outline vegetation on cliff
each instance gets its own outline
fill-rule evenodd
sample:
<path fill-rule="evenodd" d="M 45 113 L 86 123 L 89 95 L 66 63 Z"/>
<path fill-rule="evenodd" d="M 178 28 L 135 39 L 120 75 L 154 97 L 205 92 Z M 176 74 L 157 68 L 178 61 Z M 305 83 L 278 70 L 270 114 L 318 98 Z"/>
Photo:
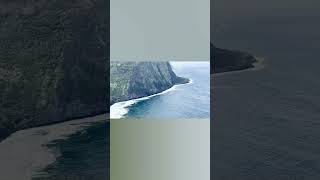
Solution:
<path fill-rule="evenodd" d="M 174 73 L 169 62 L 112 62 L 110 66 L 110 77 L 111 99 L 111 104 L 121 101 L 138 98 L 142 97 L 147 96 L 161 92 L 171 87 L 176 84 L 186 83 L 190 81 L 185 78 L 179 77 Z"/>
<path fill-rule="evenodd" d="M 0 1 L 0 128 L 0 136 L 6 135 L 11 132 L 21 129 L 79 117 L 94 115 L 107 111 L 105 105 L 108 101 L 108 93 L 109 89 L 106 83 L 108 77 L 109 37 L 109 1 L 99 0 L 78 0 L 74 1 L 56 0 L 52 1 L 46 0 L 35 1 L 31 0 Z"/>

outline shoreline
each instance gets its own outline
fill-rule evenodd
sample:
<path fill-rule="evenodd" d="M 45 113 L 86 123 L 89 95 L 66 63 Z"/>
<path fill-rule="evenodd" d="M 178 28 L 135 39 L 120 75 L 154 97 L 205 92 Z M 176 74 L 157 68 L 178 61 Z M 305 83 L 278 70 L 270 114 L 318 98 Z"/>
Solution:
<path fill-rule="evenodd" d="M 161 92 L 157 93 L 147 96 L 137 98 L 124 101 L 117 102 L 111 105 L 110 108 L 110 119 L 120 119 L 124 117 L 128 112 L 128 110 L 127 108 L 137 103 L 138 102 L 146 100 L 156 96 L 164 94 L 174 90 L 178 86 L 192 84 L 193 82 L 191 78 L 188 78 L 189 81 L 186 83 L 182 83 L 176 84 L 169 88 Z M 115 112 L 116 111 L 118 112 Z"/>
<path fill-rule="evenodd" d="M 189 80 L 188 81 L 187 83 L 177 83 L 172 86 L 169 88 L 160 92 L 152 94 L 147 96 L 143 96 L 130 99 L 124 100 L 120 100 L 122 101 L 112 103 L 112 105 L 110 102 L 110 106 L 111 106 L 117 103 L 128 101 L 137 99 L 146 97 L 161 93 L 162 92 L 163 92 L 173 87 L 173 86 L 187 84 L 192 83 L 192 79 L 188 78 L 185 78 Z"/>
<path fill-rule="evenodd" d="M 55 124 L 38 127 L 17 131 L 9 136 L 0 143 L 0 168 L 2 171 L 2 176 L 9 179 L 26 180 L 30 180 L 34 177 L 38 175 L 42 175 L 40 172 L 49 165 L 55 162 L 57 157 L 59 157 L 59 153 L 55 152 L 51 149 L 45 146 L 56 140 L 67 139 L 70 135 L 74 134 L 91 126 L 96 123 L 107 121 L 109 120 L 107 114 L 103 114 L 96 116 L 72 120 Z"/>
<path fill-rule="evenodd" d="M 4 140 L 9 137 L 13 134 L 19 131 L 26 130 L 39 127 L 48 126 L 57 124 L 67 122 L 81 119 L 90 118 L 91 118 L 102 115 L 110 113 L 106 110 L 105 111 L 101 111 L 100 113 L 89 114 L 91 115 L 78 116 L 71 118 L 66 119 L 59 121 L 50 122 L 41 124 L 42 125 L 37 125 L 25 128 L 19 129 L 17 129 L 8 134 L 4 136 L 0 136 L 0 143 Z"/>
<path fill-rule="evenodd" d="M 265 58 L 261 57 L 253 57 L 257 60 L 251 64 L 252 66 L 253 67 L 245 68 L 246 69 L 233 70 L 221 72 L 219 72 L 211 74 L 211 76 L 219 76 L 231 74 L 235 74 L 248 71 L 255 71 L 263 69 L 266 67 L 265 60 Z"/>
<path fill-rule="evenodd" d="M 212 63 L 211 66 L 211 74 L 223 73 L 227 72 L 236 71 L 240 71 L 248 69 L 253 68 L 255 63 L 258 61 L 257 57 L 250 54 L 250 53 L 237 50 L 232 50 L 220 48 L 215 47 L 212 43 L 210 46 L 210 51 L 211 55 L 210 59 Z"/>

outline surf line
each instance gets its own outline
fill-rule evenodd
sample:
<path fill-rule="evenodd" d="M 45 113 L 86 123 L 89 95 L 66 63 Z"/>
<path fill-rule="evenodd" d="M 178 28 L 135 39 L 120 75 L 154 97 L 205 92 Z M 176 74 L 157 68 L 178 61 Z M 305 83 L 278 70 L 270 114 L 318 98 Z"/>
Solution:
<path fill-rule="evenodd" d="M 176 90 L 177 87 L 180 86 L 184 85 L 191 84 L 193 83 L 192 79 L 189 78 L 189 82 L 185 84 L 179 84 L 175 85 L 170 88 L 159 93 L 158 93 L 144 97 L 129 100 L 125 101 L 117 102 L 110 106 L 110 119 L 120 119 L 124 117 L 128 112 L 129 110 L 128 108 L 138 102 L 146 100 L 151 98 L 157 96 Z"/>

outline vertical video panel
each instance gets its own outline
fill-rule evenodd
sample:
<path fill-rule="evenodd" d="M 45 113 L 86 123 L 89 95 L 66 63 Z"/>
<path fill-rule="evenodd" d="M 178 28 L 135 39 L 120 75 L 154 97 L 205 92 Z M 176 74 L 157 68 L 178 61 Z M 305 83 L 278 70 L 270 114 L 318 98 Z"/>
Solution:
<path fill-rule="evenodd" d="M 320 28 L 318 21 L 320 14 L 319 9 L 320 5 L 319 1 L 306 0 L 302 1 L 279 1 L 275 0 L 263 1 L 245 0 L 241 1 L 235 0 L 214 0 L 212 6 L 211 26 L 212 54 L 214 85 L 213 109 L 214 117 L 211 130 L 212 159 L 211 164 L 212 179 L 265 180 L 320 179 L 320 155 L 318 151 L 320 144 L 318 140 L 320 136 L 319 111 L 320 74 L 318 54 L 319 50 Z"/>
<path fill-rule="evenodd" d="M 41 0 L 37 1 L 29 0 L 21 1 L 0 1 L 0 179 L 7 180 L 68 180 L 74 179 L 81 180 L 104 180 L 109 179 L 109 126 L 107 114 L 109 110 L 109 86 L 109 31 L 109 17 L 110 11 L 109 1 L 103 0 L 96 0 L 92 1 L 84 0 L 67 1 L 63 0 Z"/>
<path fill-rule="evenodd" d="M 201 179 L 205 180 L 210 178 L 210 64 L 210 0 L 191 1 L 175 0 L 154 1 L 142 0 L 133 1 L 125 0 L 111 0 L 110 59 L 110 154 L 111 158 L 110 165 L 110 171 L 111 179 L 130 179 L 134 180 L 155 179 L 165 179 L 169 180 L 180 179 L 188 180 L 195 179 Z"/>

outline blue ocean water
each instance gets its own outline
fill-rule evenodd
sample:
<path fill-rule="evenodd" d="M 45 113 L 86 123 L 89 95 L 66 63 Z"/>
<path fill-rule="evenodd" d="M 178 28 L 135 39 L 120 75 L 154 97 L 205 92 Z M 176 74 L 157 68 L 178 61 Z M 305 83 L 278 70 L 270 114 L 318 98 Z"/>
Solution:
<path fill-rule="evenodd" d="M 131 118 L 151 118 L 155 119 L 166 118 L 210 118 L 210 62 L 170 62 L 175 73 L 181 77 L 189 78 L 190 82 L 187 84 L 176 85 L 168 90 L 157 95 L 124 102 L 119 106 L 119 105 L 115 108 L 111 108 L 111 118 L 115 113 L 118 118 L 122 117 Z"/>
<path fill-rule="evenodd" d="M 255 56 L 264 58 L 264 68 L 257 71 L 246 71 L 239 73 L 229 73 L 221 75 L 214 75 L 214 93 L 213 108 L 214 117 L 211 129 L 211 172 L 212 179 L 281 180 L 313 180 L 320 179 L 320 77 L 319 45 L 320 37 L 320 1 L 307 0 L 303 1 L 275 0 L 264 1 L 246 0 L 241 1 L 233 0 L 221 0 L 214 3 L 215 16 L 211 20 L 211 40 L 218 47 L 248 52 Z"/>
<path fill-rule="evenodd" d="M 105 180 L 109 177 L 110 148 L 109 143 L 110 145 L 110 123 L 106 121 L 105 122 L 93 123 L 90 127 L 83 130 L 75 134 L 70 136 L 66 139 L 57 140 L 47 145 L 53 152 L 60 154 L 54 163 L 43 169 L 39 176 L 34 177 L 33 180 L 88 180 Z"/>
<path fill-rule="evenodd" d="M 191 83 L 175 86 L 166 91 L 150 97 L 146 97 L 139 100 L 133 100 L 125 102 L 123 106 L 119 106 L 114 110 L 118 110 L 123 117 L 136 118 L 146 117 L 159 118 L 210 118 L 210 66 L 209 62 L 172 62 L 172 66 L 175 73 L 179 76 L 191 79 Z M 44 176 L 36 177 L 32 179 L 36 180 L 67 179 L 81 179 L 104 180 L 109 178 L 109 153 L 110 135 L 109 131 L 110 125 L 109 121 L 95 124 L 88 128 L 81 131 L 63 140 L 53 142 L 48 146 L 53 152 L 58 151 L 60 155 L 55 162 L 43 170 Z"/>

